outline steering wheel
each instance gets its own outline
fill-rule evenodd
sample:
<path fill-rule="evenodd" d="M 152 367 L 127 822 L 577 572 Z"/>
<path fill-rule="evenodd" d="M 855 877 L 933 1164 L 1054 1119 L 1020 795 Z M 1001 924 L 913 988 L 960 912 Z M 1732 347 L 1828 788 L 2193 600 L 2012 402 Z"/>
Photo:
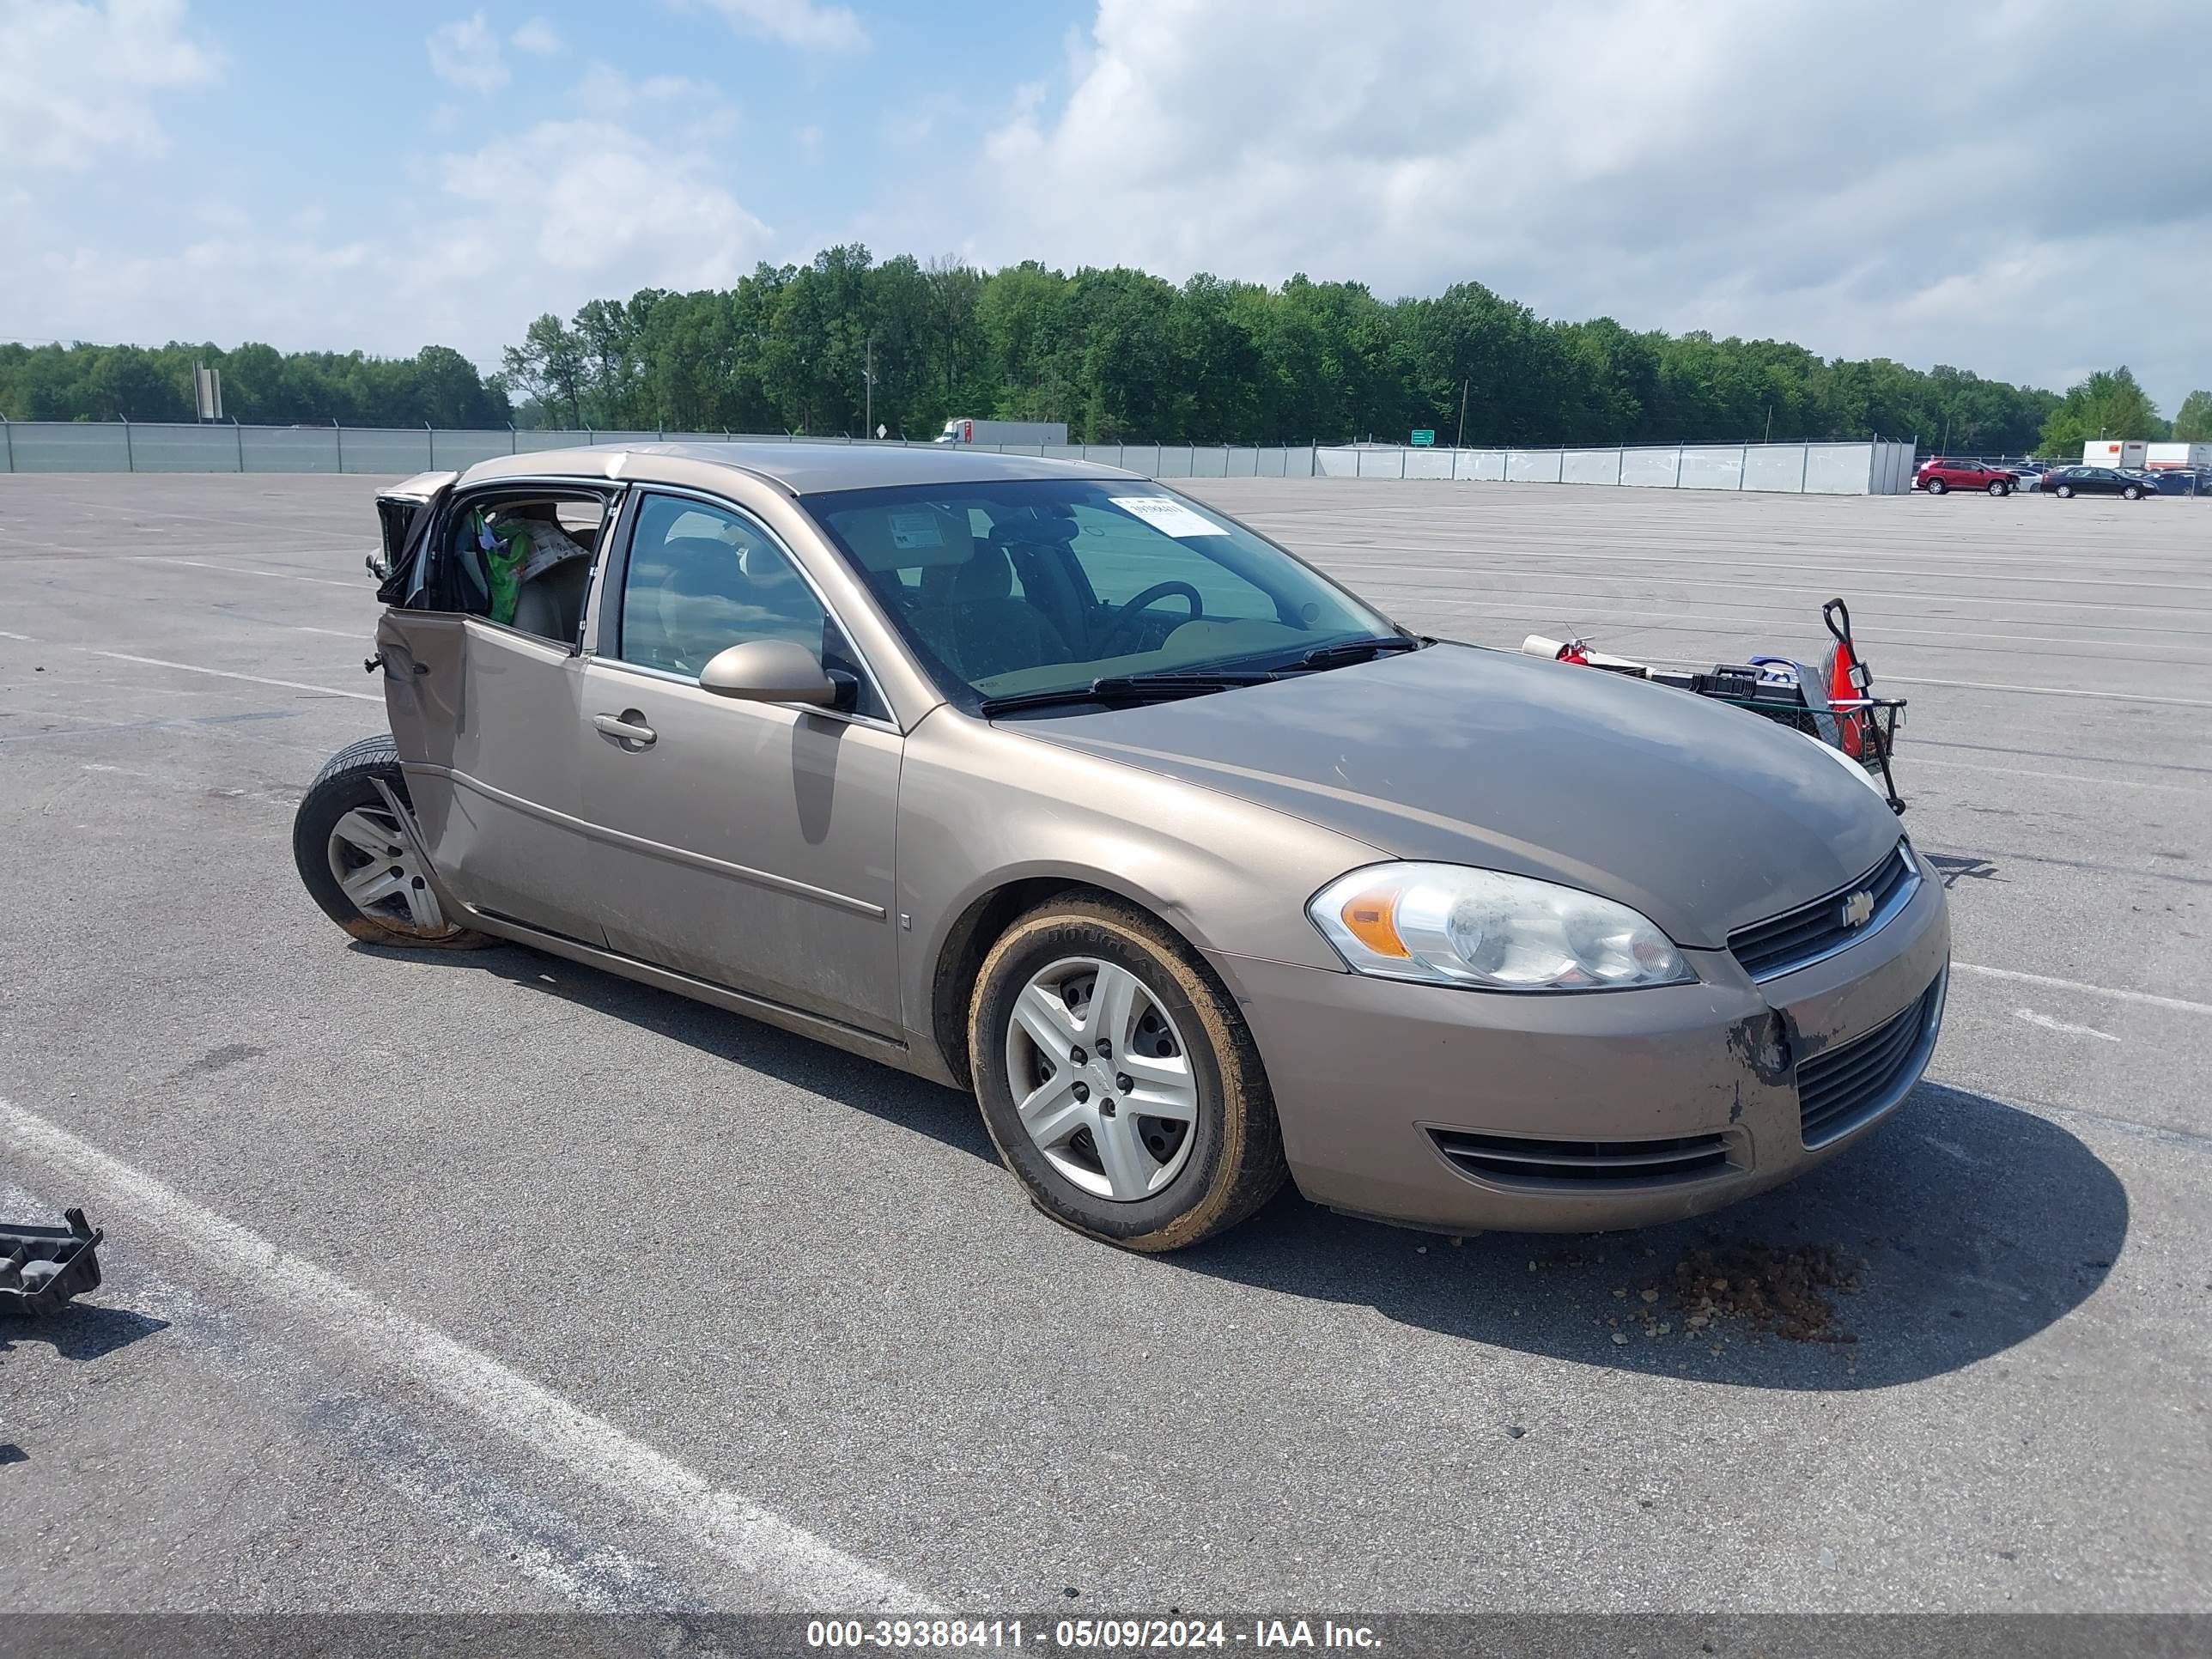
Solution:
<path fill-rule="evenodd" d="M 1134 635 L 1142 614 L 1160 599 L 1173 596 L 1181 596 L 1188 600 L 1190 615 L 1187 620 L 1199 620 L 1203 615 L 1203 597 L 1188 582 L 1174 580 L 1160 581 L 1145 589 L 1120 606 L 1106 627 L 1101 648 L 1102 657 L 1121 654 L 1115 649 L 1125 634 Z"/>

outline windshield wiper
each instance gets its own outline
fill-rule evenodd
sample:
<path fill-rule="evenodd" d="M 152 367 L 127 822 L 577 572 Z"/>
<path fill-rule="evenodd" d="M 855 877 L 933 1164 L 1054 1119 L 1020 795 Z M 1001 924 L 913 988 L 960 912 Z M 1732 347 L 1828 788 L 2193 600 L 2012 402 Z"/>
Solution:
<path fill-rule="evenodd" d="M 1297 659 L 1296 667 L 1320 669 L 1366 661 L 1382 654 L 1420 648 L 1422 641 L 1402 634 L 1340 641 L 1315 647 Z"/>
<path fill-rule="evenodd" d="M 978 706 L 978 713 L 987 718 L 1018 709 L 1079 703 L 1160 701 L 1269 682 L 1277 677 L 1270 671 L 1213 671 L 1157 670 L 1136 674 L 1102 677 L 1083 685 L 987 697 Z"/>

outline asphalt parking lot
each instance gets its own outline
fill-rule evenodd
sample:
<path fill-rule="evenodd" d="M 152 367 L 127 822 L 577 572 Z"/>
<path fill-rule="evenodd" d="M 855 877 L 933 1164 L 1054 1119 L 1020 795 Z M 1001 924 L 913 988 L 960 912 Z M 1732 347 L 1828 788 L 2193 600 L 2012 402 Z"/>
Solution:
<path fill-rule="evenodd" d="M 1449 1608 L 2201 1610 L 2212 1606 L 2212 508 L 2198 501 L 1792 498 L 1499 485 L 1238 480 L 1192 484 L 1419 628 L 1490 644 L 1578 631 L 1618 653 L 1701 663 L 1821 647 L 1818 602 L 1846 594 L 1880 688 L 1912 700 L 1899 769 L 1911 831 L 1949 881 L 1957 963 L 1945 1036 L 1917 1097 L 1870 1142 L 1802 1182 L 1703 1223 L 1601 1239 L 1422 1237 L 1281 1200 L 1218 1243 L 1163 1261 L 1120 1255 L 1061 1231 L 1019 1200 L 966 1098 L 683 1000 L 518 949 L 413 958 L 353 945 L 301 891 L 289 851 L 292 805 L 327 755 L 383 722 L 368 651 L 371 479 L 29 477 L 0 483 L 0 1216 L 84 1206 L 110 1230 L 105 1288 L 52 1324 L 0 1326 L 0 1502 L 15 1546 L 0 1610 L 723 1608 L 934 1604 L 966 1612 Z M 1832 1247 L 1855 1285 L 1831 1296 L 1843 1341 L 1793 1341 L 1727 1319 L 1693 1331 L 1644 1301 L 1694 1249 Z"/>

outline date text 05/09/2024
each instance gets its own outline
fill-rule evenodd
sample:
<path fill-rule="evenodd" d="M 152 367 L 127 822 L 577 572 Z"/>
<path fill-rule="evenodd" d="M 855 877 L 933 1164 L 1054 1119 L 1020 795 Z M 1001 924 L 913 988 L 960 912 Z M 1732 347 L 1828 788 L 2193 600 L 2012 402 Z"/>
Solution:
<path fill-rule="evenodd" d="M 1297 1649 L 1374 1650 L 1382 1644 L 1370 1626 L 1301 1619 L 1212 1620 L 1180 1617 L 1034 1620 L 942 1617 L 931 1619 L 832 1619 L 811 1620 L 806 1630 L 807 1647 L 818 1650 L 1046 1650 L 1074 1652 L 1198 1649 L 1294 1650 Z"/>

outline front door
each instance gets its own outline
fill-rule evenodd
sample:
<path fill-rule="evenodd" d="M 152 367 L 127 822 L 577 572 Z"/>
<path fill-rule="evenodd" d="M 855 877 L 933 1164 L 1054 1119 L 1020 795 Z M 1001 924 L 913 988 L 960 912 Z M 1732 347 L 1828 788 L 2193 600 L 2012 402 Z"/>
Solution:
<path fill-rule="evenodd" d="M 426 549 L 433 562 L 417 591 L 418 602 L 454 608 L 387 609 L 377 628 L 389 722 L 407 778 L 409 795 L 432 863 L 454 896 L 471 908 L 593 945 L 605 940 L 586 893 L 587 847 L 577 814 L 577 728 L 582 697 L 577 621 L 592 544 L 610 505 L 605 496 L 572 489 L 536 492 L 508 486 L 455 504 L 434 531 L 448 545 Z M 514 610 L 514 623 L 491 621 L 489 590 L 481 579 L 463 580 L 458 542 L 471 507 L 489 501 L 489 512 L 543 515 L 580 550 L 575 563 L 538 578 L 545 588 Z"/>
<path fill-rule="evenodd" d="M 611 948 L 696 977 L 883 1034 L 900 1030 L 894 917 L 896 805 L 903 740 L 837 625 L 791 557 L 750 518 L 702 497 L 649 493 L 635 504 L 626 556 L 609 567 L 600 610 L 617 607 L 582 669 L 580 811 L 590 825 L 590 882 Z M 860 700 L 850 714 L 732 700 L 700 689 L 697 673 L 723 647 L 763 636 L 797 640 L 834 666 L 859 672 Z"/>

